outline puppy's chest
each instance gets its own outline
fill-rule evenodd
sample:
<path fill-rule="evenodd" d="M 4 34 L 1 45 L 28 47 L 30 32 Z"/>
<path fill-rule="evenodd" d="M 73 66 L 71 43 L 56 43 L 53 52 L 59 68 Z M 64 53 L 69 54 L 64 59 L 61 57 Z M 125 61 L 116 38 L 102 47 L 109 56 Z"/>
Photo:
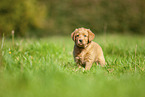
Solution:
<path fill-rule="evenodd" d="M 90 60 L 90 53 L 87 51 L 78 51 L 77 53 L 76 51 L 75 58 L 76 62 L 82 64 L 86 64 L 84 63 Z"/>

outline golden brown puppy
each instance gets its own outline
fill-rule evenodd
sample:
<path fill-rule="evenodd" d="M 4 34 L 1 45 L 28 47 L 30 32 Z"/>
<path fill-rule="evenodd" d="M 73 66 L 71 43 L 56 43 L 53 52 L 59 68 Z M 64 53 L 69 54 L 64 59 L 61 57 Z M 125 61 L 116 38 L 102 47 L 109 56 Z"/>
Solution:
<path fill-rule="evenodd" d="M 95 35 L 96 34 L 92 33 L 90 29 L 80 28 L 76 29 L 75 30 L 71 35 L 72 38 L 75 43 L 74 48 L 73 54 L 75 62 L 76 62 L 80 69 L 81 66 L 85 66 L 85 70 L 90 70 L 91 67 L 94 62 L 96 62 L 98 66 L 98 63 L 102 65 L 101 66 L 105 65 L 105 61 L 102 49 L 98 44 L 92 41 L 94 39 Z"/>

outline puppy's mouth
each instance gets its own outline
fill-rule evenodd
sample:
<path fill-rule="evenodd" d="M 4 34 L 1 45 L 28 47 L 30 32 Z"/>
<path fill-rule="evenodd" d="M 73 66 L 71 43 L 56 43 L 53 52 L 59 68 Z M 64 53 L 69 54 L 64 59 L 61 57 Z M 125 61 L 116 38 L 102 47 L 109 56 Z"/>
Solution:
<path fill-rule="evenodd" d="M 80 47 L 85 47 L 86 45 L 86 44 L 81 42 L 77 42 L 77 46 Z"/>
<path fill-rule="evenodd" d="M 83 47 L 83 45 L 85 44 L 81 43 L 76 44 L 81 47 Z"/>

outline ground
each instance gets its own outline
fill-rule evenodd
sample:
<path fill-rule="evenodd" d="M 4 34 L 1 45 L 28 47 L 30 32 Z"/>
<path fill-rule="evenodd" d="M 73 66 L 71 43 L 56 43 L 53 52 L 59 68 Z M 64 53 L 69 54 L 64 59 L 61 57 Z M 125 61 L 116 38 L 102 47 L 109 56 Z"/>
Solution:
<path fill-rule="evenodd" d="M 78 69 L 73 59 L 72 53 L 74 44 L 70 37 L 64 36 L 57 36 L 38 39 L 35 38 L 31 39 L 15 39 L 13 44 L 11 39 L 2 38 L 4 39 L 1 42 L 1 52 L 0 77 L 0 97 L 75 97 L 121 97 L 144 97 L 145 83 L 145 40 L 144 36 L 128 35 L 96 35 L 94 41 L 98 43 L 102 47 L 106 61 L 106 66 L 104 67 L 98 66 L 94 63 L 90 71 L 83 71 L 83 68 L 76 71 Z"/>

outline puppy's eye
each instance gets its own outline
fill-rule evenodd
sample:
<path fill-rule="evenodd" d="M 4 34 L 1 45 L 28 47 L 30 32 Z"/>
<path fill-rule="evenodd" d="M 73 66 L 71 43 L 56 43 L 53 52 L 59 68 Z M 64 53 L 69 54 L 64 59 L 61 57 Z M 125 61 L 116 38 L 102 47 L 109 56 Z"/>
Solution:
<path fill-rule="evenodd" d="M 86 35 L 83 36 L 86 37 Z"/>
<path fill-rule="evenodd" d="M 79 35 L 76 36 L 79 37 Z"/>

